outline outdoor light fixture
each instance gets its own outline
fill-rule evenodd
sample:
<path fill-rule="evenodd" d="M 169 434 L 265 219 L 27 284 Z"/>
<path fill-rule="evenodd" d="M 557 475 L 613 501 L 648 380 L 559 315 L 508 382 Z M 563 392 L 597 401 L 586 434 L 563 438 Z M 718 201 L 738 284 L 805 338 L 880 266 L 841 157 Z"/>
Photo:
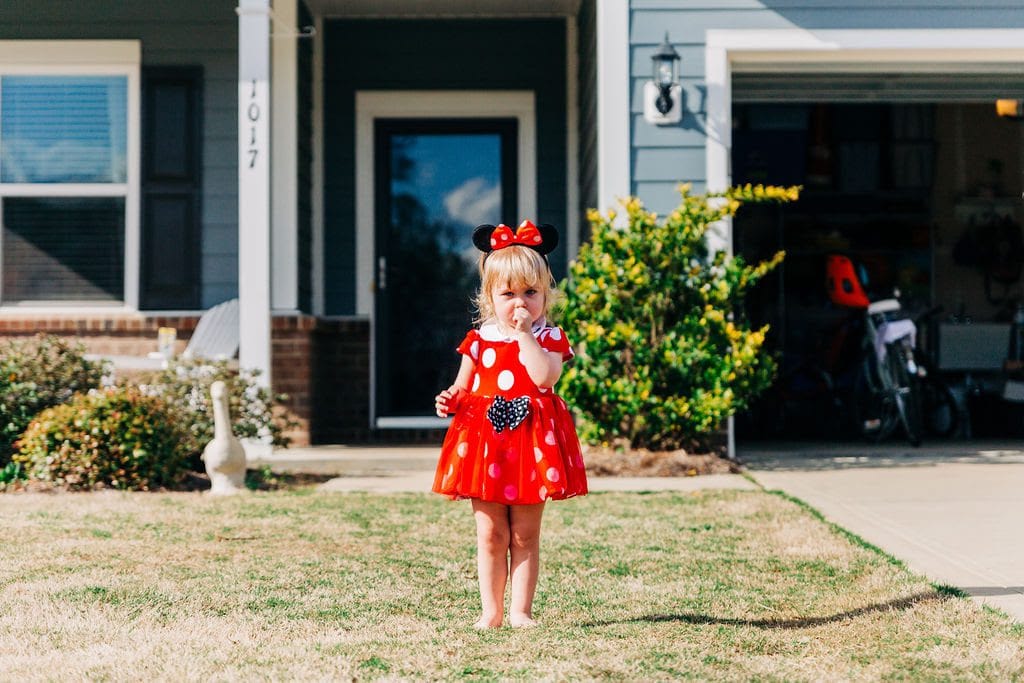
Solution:
<path fill-rule="evenodd" d="M 1024 100 L 1016 99 L 996 99 L 996 112 L 998 116 L 1014 119 L 1020 119 L 1024 118 Z"/>
<path fill-rule="evenodd" d="M 682 117 L 682 91 L 678 77 L 678 64 L 680 57 L 670 43 L 667 31 L 664 40 L 652 57 L 653 67 L 653 79 L 644 85 L 644 108 L 645 120 L 659 125 L 678 123 Z"/>

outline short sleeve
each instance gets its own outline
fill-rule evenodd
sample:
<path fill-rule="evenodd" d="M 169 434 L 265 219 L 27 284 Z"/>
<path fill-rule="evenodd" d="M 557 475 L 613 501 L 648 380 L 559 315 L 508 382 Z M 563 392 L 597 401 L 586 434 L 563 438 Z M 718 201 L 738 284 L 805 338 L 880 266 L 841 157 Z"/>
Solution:
<path fill-rule="evenodd" d="M 572 359 L 575 354 L 562 328 L 558 327 L 546 327 L 538 333 L 537 337 L 540 345 L 545 351 L 560 353 L 564 362 Z"/>
<path fill-rule="evenodd" d="M 474 329 L 468 332 L 457 348 L 458 354 L 469 356 L 474 362 L 478 360 L 480 351 L 480 337 L 478 331 Z"/>

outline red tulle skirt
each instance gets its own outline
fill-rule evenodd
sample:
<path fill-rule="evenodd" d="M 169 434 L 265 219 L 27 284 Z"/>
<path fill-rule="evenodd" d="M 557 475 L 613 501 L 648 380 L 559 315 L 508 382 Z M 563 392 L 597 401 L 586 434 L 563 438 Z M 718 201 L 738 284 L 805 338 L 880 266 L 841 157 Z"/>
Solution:
<path fill-rule="evenodd" d="M 587 480 L 580 446 L 571 415 L 562 399 L 556 396 L 531 397 L 528 415 L 517 427 L 496 431 L 486 416 L 492 397 L 471 395 L 463 401 L 450 426 L 443 444 L 432 491 L 455 498 L 471 498 L 511 505 L 540 503 L 550 499 L 563 499 L 588 493 Z"/>

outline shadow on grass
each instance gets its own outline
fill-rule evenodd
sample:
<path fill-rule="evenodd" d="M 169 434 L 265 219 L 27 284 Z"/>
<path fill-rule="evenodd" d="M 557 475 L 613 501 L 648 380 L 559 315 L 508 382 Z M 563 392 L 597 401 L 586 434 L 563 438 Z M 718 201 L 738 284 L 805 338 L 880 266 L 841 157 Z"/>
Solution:
<path fill-rule="evenodd" d="M 592 627 L 631 623 L 652 623 L 675 622 L 699 625 L 709 624 L 752 627 L 770 629 L 798 629 L 824 625 L 875 613 L 909 609 L 924 603 L 950 598 L 937 591 L 929 591 L 882 603 L 866 606 L 827 616 L 814 616 L 782 619 L 776 618 L 746 619 L 714 616 L 705 614 L 686 613 L 674 614 L 653 614 L 630 618 L 615 619 L 583 623 L 579 626 Z"/>

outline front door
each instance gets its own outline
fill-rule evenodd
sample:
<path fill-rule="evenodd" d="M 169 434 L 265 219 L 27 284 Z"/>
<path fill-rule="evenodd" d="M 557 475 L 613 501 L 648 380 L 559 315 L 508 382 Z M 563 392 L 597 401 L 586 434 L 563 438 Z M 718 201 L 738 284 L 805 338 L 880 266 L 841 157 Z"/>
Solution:
<path fill-rule="evenodd" d="M 443 119 L 387 119 L 376 119 L 374 127 L 375 185 L 375 258 L 374 345 L 375 412 L 377 427 L 420 427 L 439 423 L 433 413 L 433 397 L 454 380 L 460 361 L 455 348 L 473 323 L 475 311 L 471 300 L 478 286 L 477 253 L 470 240 L 473 227 L 481 223 L 515 223 L 517 214 L 517 120 L 501 118 Z"/>

